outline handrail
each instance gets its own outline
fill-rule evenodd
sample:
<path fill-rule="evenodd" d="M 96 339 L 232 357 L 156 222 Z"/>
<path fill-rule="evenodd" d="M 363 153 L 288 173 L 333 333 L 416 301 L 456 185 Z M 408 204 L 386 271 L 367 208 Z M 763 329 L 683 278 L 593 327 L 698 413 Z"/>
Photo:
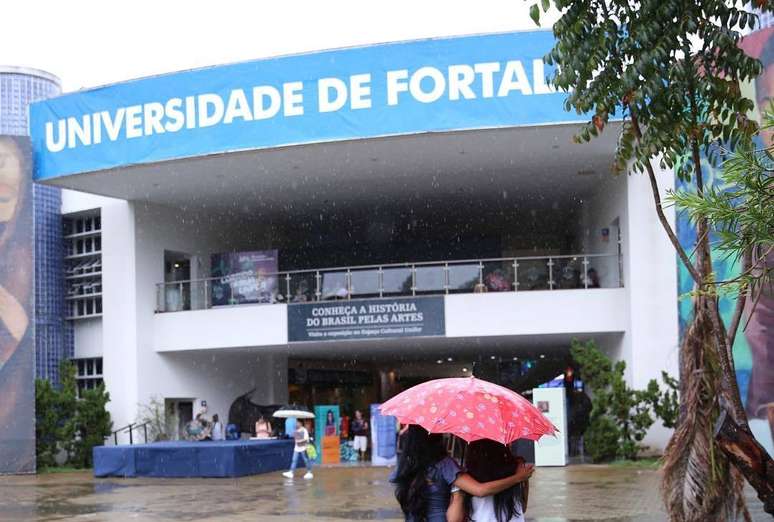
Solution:
<path fill-rule="evenodd" d="M 133 443 L 133 430 L 136 429 L 143 428 L 144 436 L 144 442 L 148 443 L 147 442 L 147 425 L 151 422 L 147 421 L 141 424 L 131 423 L 123 427 L 113 431 L 111 434 L 114 438 L 115 445 L 118 445 L 118 434 L 123 432 L 128 431 L 129 435 L 129 444 L 132 445 Z"/>
<path fill-rule="evenodd" d="M 489 277 L 494 274 L 496 281 L 490 291 L 550 290 L 578 288 L 623 287 L 621 253 L 601 254 L 600 253 L 551 255 L 391 263 L 328 268 L 258 273 L 250 269 L 229 275 L 156 283 L 156 300 L 158 313 L 205 309 L 215 305 L 210 302 L 217 285 L 260 279 L 276 279 L 276 285 L 266 295 L 264 303 L 294 303 L 326 300 L 330 298 L 376 298 L 472 292 L 479 293 L 488 291 Z M 392 276 L 389 287 L 385 285 L 387 274 L 396 270 L 405 271 L 403 283 L 396 287 Z M 594 259 L 618 260 L 615 269 L 608 269 L 604 275 L 598 271 L 606 265 L 593 263 Z M 458 269 L 477 272 L 476 277 L 460 284 Z M 215 306 L 237 305 L 241 303 L 223 303 Z M 327 279 L 330 275 L 335 281 L 328 284 Z M 566 267 L 573 267 L 569 277 Z M 598 269 L 593 277 L 591 269 Z M 524 276 L 525 265 L 530 265 Z M 493 269 L 492 264 L 502 266 Z M 357 278 L 357 289 L 353 284 Z M 429 276 L 434 282 L 428 283 Z"/>
<path fill-rule="evenodd" d="M 314 274 L 320 272 L 341 272 L 384 268 L 409 268 L 419 266 L 437 266 L 479 263 L 486 263 L 508 261 L 530 261 L 546 259 L 573 259 L 586 258 L 617 257 L 617 253 L 597 254 L 553 255 L 472 259 L 440 261 L 409 262 L 363 265 L 331 267 L 330 268 L 308 269 L 262 273 L 262 277 L 282 276 L 298 274 Z M 156 283 L 157 286 L 177 285 L 220 280 L 234 276 L 211 276 L 206 278 L 190 279 Z"/>

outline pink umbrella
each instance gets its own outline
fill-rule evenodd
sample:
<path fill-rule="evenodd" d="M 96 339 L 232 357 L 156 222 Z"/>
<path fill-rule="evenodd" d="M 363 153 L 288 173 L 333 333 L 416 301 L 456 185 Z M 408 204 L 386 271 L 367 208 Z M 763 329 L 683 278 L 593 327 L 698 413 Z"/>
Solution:
<path fill-rule="evenodd" d="M 489 439 L 508 444 L 518 439 L 537 440 L 544 435 L 555 435 L 556 427 L 535 407 L 519 394 L 501 386 L 475 378 L 471 377 L 438 379 L 419 384 L 399 394 L 383 404 L 380 409 L 382 414 L 395 416 L 402 424 L 418 424 L 432 433 L 450 433 L 469 442 L 481 439 Z"/>

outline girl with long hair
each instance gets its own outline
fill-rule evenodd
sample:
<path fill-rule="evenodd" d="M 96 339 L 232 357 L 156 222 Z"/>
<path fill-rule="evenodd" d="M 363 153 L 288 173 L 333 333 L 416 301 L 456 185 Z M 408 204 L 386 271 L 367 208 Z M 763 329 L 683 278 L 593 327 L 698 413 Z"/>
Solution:
<path fill-rule="evenodd" d="M 534 470 L 531 466 L 523 466 L 513 470 L 512 475 L 485 483 L 480 482 L 462 470 L 456 462 L 447 454 L 441 435 L 428 433 L 424 428 L 412 424 L 403 436 L 403 450 L 391 480 L 395 485 L 395 494 L 407 522 L 446 522 L 452 489 L 456 488 L 475 497 L 487 497 L 508 489 L 529 478 Z"/>
<path fill-rule="evenodd" d="M 462 508 L 450 515 L 449 519 L 462 520 L 468 522 L 524 522 L 524 511 L 526 507 L 526 482 L 521 482 L 513 485 L 495 494 L 486 496 L 465 494 L 461 504 L 455 497 L 453 504 Z M 523 465 L 522 459 L 517 459 L 506 445 L 490 440 L 486 439 L 470 443 L 467 448 L 465 462 L 468 473 L 476 480 L 486 484 L 511 476 Z"/>

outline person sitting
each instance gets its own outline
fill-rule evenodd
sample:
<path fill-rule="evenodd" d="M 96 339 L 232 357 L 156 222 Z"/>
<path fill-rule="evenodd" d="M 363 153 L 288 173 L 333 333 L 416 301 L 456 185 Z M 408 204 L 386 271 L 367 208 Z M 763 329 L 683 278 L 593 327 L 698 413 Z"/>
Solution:
<path fill-rule="evenodd" d="M 255 425 L 255 438 L 260 439 L 267 439 L 271 438 L 272 434 L 272 427 L 270 421 L 263 415 L 261 415 Z"/>
<path fill-rule="evenodd" d="M 225 436 L 222 423 L 219 420 L 218 414 L 214 414 L 212 423 L 211 432 L 211 439 L 214 441 L 220 441 L 225 440 Z"/>

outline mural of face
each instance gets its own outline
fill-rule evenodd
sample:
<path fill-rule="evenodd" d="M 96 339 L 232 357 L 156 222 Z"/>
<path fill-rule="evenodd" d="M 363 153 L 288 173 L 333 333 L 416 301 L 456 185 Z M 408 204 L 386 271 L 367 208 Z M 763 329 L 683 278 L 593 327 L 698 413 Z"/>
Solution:
<path fill-rule="evenodd" d="M 22 165 L 19 152 L 16 146 L 12 141 L 4 140 L 0 140 L 0 223 L 8 223 L 13 219 L 20 200 L 20 194 L 23 178 Z"/>
<path fill-rule="evenodd" d="M 774 102 L 774 63 L 766 64 L 760 77 L 756 79 L 755 85 L 756 89 L 756 101 L 758 109 L 762 115 L 764 111 L 773 111 L 772 102 Z M 768 146 L 772 145 L 772 139 L 774 139 L 774 129 L 762 129 L 760 133 L 764 145 Z"/>

